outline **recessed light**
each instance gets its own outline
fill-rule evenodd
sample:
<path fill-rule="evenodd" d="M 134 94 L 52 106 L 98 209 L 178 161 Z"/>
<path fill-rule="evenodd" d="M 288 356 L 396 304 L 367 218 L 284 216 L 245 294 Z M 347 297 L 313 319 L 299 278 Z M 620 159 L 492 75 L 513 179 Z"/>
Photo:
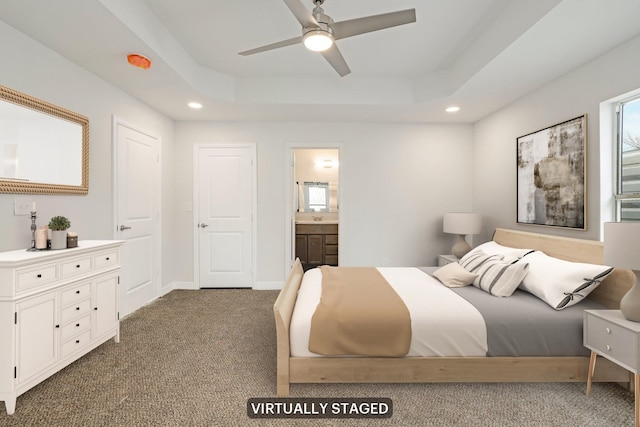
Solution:
<path fill-rule="evenodd" d="M 451 107 L 447 107 L 445 111 L 449 113 L 451 113 L 458 112 L 460 109 L 460 107 L 456 106 L 449 106 Z"/>
<path fill-rule="evenodd" d="M 200 109 L 204 106 L 201 103 L 197 102 L 189 102 L 188 105 L 190 108 L 195 109 Z"/>

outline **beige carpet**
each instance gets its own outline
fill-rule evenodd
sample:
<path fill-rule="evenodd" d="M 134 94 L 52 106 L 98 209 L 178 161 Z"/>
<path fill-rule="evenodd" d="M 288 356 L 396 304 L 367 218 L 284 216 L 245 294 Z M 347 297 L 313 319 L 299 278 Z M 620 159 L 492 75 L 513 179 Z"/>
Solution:
<path fill-rule="evenodd" d="M 384 420 L 340 419 L 257 420 L 246 417 L 246 403 L 250 397 L 275 397 L 275 332 L 272 307 L 278 292 L 246 290 L 204 290 L 200 291 L 175 291 L 121 321 L 121 343 L 110 341 L 18 398 L 15 415 L 8 416 L 1 405 L 0 426 L 270 426 L 283 425 L 396 426 L 633 426 L 633 395 L 615 384 L 595 384 L 590 397 L 584 395 L 584 384 L 413 384 L 291 385 L 291 397 L 390 397 L 394 405 L 394 417 Z"/>

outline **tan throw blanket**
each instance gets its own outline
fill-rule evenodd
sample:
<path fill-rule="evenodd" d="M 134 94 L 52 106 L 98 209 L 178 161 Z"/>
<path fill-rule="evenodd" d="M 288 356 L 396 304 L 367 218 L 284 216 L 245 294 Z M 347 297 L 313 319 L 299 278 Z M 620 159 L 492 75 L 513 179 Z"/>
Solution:
<path fill-rule="evenodd" d="M 309 343 L 309 351 L 324 355 L 349 355 L 395 357 L 404 356 L 408 353 L 411 339 L 411 321 L 409 312 L 403 301 L 377 269 L 372 267 L 336 267 L 322 266 L 322 288 L 321 299 L 312 318 Z"/>

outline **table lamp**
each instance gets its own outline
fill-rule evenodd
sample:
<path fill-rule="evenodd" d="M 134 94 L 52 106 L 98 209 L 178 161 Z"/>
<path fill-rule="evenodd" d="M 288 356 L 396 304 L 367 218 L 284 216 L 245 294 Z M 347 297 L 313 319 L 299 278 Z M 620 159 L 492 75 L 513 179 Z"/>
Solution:
<path fill-rule="evenodd" d="M 640 222 L 612 222 L 604 224 L 604 260 L 605 264 L 615 267 L 630 269 L 635 273 L 636 279 L 632 287 L 623 297 L 620 302 L 620 310 L 625 318 L 632 321 L 640 322 L 640 287 L 638 284 L 638 278 L 640 267 Z"/>
<path fill-rule="evenodd" d="M 451 251 L 453 255 L 460 258 L 470 251 L 471 247 L 465 239 L 465 236 L 469 234 L 471 235 L 480 233 L 482 226 L 482 218 L 480 214 L 472 213 L 465 213 L 456 212 L 452 213 L 445 213 L 443 220 L 443 231 L 446 233 L 457 234 L 458 238 Z"/>

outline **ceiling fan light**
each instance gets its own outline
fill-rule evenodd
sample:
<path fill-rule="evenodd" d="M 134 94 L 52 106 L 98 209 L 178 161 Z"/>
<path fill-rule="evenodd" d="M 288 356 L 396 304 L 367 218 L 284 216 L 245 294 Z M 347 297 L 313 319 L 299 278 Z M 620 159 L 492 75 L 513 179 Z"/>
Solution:
<path fill-rule="evenodd" d="M 317 29 L 306 32 L 303 37 L 303 41 L 305 45 L 309 50 L 316 51 L 324 51 L 330 48 L 333 43 L 333 39 L 332 35 L 328 32 L 321 29 Z"/>

